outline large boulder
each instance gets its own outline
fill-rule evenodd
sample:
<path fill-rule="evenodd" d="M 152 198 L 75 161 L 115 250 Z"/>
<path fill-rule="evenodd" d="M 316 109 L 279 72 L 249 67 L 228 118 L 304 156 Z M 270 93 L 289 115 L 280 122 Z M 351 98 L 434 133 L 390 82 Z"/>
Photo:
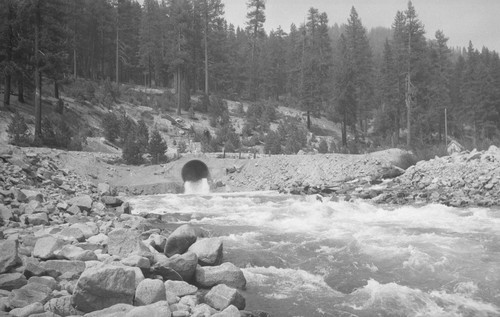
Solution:
<path fill-rule="evenodd" d="M 63 228 L 57 235 L 58 237 L 64 240 L 75 241 L 81 242 L 85 241 L 85 236 L 83 232 L 79 228 L 65 227 L 67 228 Z"/>
<path fill-rule="evenodd" d="M 112 231 L 108 234 L 108 253 L 111 255 L 116 255 L 125 258 L 132 254 L 136 254 L 150 258 L 152 256 L 151 252 L 147 246 L 143 243 L 139 232 L 132 230 L 120 228 Z"/>
<path fill-rule="evenodd" d="M 65 243 L 62 239 L 58 239 L 51 236 L 46 236 L 48 237 L 43 237 L 37 240 L 35 244 L 33 252 L 33 256 L 44 260 L 56 257 L 55 256 L 55 252 L 61 250 Z"/>
<path fill-rule="evenodd" d="M 32 316 L 36 314 L 43 313 L 44 311 L 44 305 L 38 302 L 37 302 L 30 304 L 21 308 L 16 308 L 10 311 L 9 314 L 13 316 L 20 317 L 25 317 Z"/>
<path fill-rule="evenodd" d="M 86 223 L 75 223 L 70 226 L 70 228 L 75 229 L 80 229 L 83 234 L 85 238 L 86 239 L 87 239 L 98 234 L 99 234 L 99 230 L 98 226 L 94 223 L 93 222 L 90 222 Z"/>
<path fill-rule="evenodd" d="M 6 274 L 0 274 L 0 289 L 2 290 L 11 291 L 15 289 L 18 289 L 22 287 L 27 284 L 27 280 L 25 276 L 23 274 L 19 273 L 8 273 Z"/>
<path fill-rule="evenodd" d="M 234 305 L 237 309 L 241 310 L 245 308 L 246 303 L 245 299 L 238 290 L 227 286 L 223 284 L 221 284 L 212 288 L 205 296 L 205 302 L 212 307 L 218 310 L 223 310 L 230 306 L 230 305 Z"/>
<path fill-rule="evenodd" d="M 11 292 L 9 296 L 9 303 L 10 307 L 15 308 L 21 308 L 34 303 L 38 302 L 44 305 L 48 300 L 52 292 L 51 288 L 45 285 L 37 283 L 30 283 L 18 289 L 16 289 Z"/>
<path fill-rule="evenodd" d="M 194 244 L 190 246 L 188 250 L 195 253 L 198 257 L 198 263 L 203 266 L 219 265 L 222 263 L 223 253 L 223 244 L 221 238 L 207 238 L 203 239 L 198 239 Z"/>
<path fill-rule="evenodd" d="M 176 296 L 181 297 L 188 295 L 196 294 L 198 290 L 198 288 L 186 282 L 182 281 L 177 281 L 169 280 L 164 283 L 166 290 L 170 292 Z"/>
<path fill-rule="evenodd" d="M 17 240 L 0 240 L 0 274 L 7 272 L 10 269 L 14 267 L 21 262 L 18 253 L 18 244 Z"/>
<path fill-rule="evenodd" d="M 135 275 L 134 271 L 115 266 L 100 266 L 85 270 L 79 279 L 75 287 L 72 299 L 74 307 L 79 310 L 85 312 L 90 312 L 106 308 L 118 303 L 129 304 L 133 304 L 133 300 L 135 293 Z"/>
<path fill-rule="evenodd" d="M 50 299 L 44 306 L 45 311 L 54 313 L 55 314 L 62 316 L 80 315 L 79 311 L 75 309 L 72 305 L 72 296 L 70 295 Z"/>
<path fill-rule="evenodd" d="M 71 199 L 70 199 L 68 203 L 71 205 L 79 207 L 81 210 L 86 211 L 90 211 L 92 207 L 92 202 L 93 202 L 92 198 L 88 195 L 80 195 L 82 196 L 77 196 Z"/>
<path fill-rule="evenodd" d="M 149 305 L 143 306 L 135 307 L 126 314 L 125 317 L 145 317 L 143 316 L 152 317 L 170 317 L 172 314 L 167 301 L 160 301 Z"/>
<path fill-rule="evenodd" d="M 164 283 L 160 280 L 154 279 L 145 279 L 140 282 L 136 289 L 135 294 L 134 306 L 139 306 L 148 305 L 160 301 L 166 300 L 166 291 Z"/>
<path fill-rule="evenodd" d="M 85 268 L 85 262 L 78 260 L 50 260 L 38 263 L 40 268 L 41 268 L 43 273 L 39 275 L 45 274 L 56 278 L 67 279 L 74 279 L 84 272 Z"/>
<path fill-rule="evenodd" d="M 60 259 L 75 260 L 82 261 L 86 261 L 97 260 L 97 255 L 93 252 L 89 250 L 85 250 L 77 246 L 73 245 L 65 245 L 60 251 L 56 251 L 55 256 Z"/>
<path fill-rule="evenodd" d="M 201 229 L 196 227 L 189 224 L 186 224 L 179 227 L 170 234 L 167 240 L 164 251 L 165 255 L 169 257 L 175 254 L 182 254 L 187 251 L 192 244 L 195 243 L 198 237 L 203 237 L 205 234 Z"/>
<path fill-rule="evenodd" d="M 237 267 L 233 264 L 229 262 L 226 262 L 219 266 L 208 266 L 204 267 L 200 266 L 197 266 L 195 275 L 196 281 L 200 286 L 205 287 L 211 287 L 218 284 L 225 284 L 229 286 L 237 288 L 244 289 L 246 285 L 246 280 L 243 273 L 241 269 Z"/>
<path fill-rule="evenodd" d="M 121 317 L 126 316 L 128 312 L 135 308 L 133 306 L 129 304 L 118 303 L 109 307 L 99 310 L 98 310 L 85 314 L 84 317 Z"/>
<path fill-rule="evenodd" d="M 184 281 L 189 281 L 193 280 L 197 265 L 198 261 L 196 254 L 192 252 L 187 252 L 181 255 L 176 254 L 169 258 L 162 260 L 154 265 L 157 267 L 159 266 L 171 269 L 178 273 Z"/>
<path fill-rule="evenodd" d="M 214 314 L 210 317 L 239 317 L 241 316 L 240 312 L 236 306 L 232 305 L 231 305 L 227 307 L 227 308 L 220 312 Z"/>

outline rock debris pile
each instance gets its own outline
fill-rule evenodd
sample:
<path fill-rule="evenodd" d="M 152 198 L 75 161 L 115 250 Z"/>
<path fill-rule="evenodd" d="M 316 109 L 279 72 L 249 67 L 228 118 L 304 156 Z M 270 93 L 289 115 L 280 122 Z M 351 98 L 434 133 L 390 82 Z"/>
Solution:
<path fill-rule="evenodd" d="M 420 162 L 406 170 L 404 174 L 390 182 L 386 188 L 378 191 L 378 196 L 373 199 L 377 202 L 386 203 L 406 204 L 415 202 L 420 203 L 438 203 L 457 207 L 466 206 L 487 206 L 500 205 L 500 149 L 492 145 L 487 151 L 475 151 L 458 153 L 448 156 Z"/>
<path fill-rule="evenodd" d="M 214 316 L 218 317 L 267 316 L 264 312 L 245 312 L 245 299 L 242 294 L 247 282 L 241 269 L 230 263 L 223 263 L 223 245 L 219 238 L 210 237 L 204 229 L 185 224 L 173 230 L 159 215 L 131 215 L 129 206 L 116 197 L 108 184 L 95 185 L 85 181 L 69 170 L 60 170 L 50 156 L 39 154 L 14 155 L 8 150 L 0 150 L 0 316 L 123 316 Z"/>

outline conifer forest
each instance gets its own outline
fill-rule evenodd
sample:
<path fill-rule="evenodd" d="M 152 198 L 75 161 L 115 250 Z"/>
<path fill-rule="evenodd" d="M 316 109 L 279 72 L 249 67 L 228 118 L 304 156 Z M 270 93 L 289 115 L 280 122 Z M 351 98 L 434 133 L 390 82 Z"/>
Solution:
<path fill-rule="evenodd" d="M 13 98 L 34 100 L 36 135 L 41 126 L 39 112 L 41 91 L 50 89 L 57 98 L 58 90 L 66 81 L 78 78 L 113 83 L 175 88 L 177 108 L 186 109 L 192 94 L 216 95 L 228 100 L 246 100 L 252 102 L 274 102 L 300 109 L 304 114 L 306 128 L 310 128 L 310 117 L 324 116 L 341 125 L 343 146 L 347 146 L 349 134 L 362 144 L 368 135 L 383 145 L 411 147 L 444 143 L 445 134 L 463 142 L 494 142 L 500 139 L 500 59 L 498 53 L 485 47 L 475 47 L 472 39 L 467 48 L 451 47 L 443 30 L 427 30 L 411 1 L 394 15 L 393 24 L 367 30 L 354 6 L 344 21 L 330 21 L 326 13 L 312 7 L 305 14 L 305 20 L 269 31 L 265 30 L 266 0 L 247 0 L 246 19 L 241 26 L 230 25 L 225 18 L 222 0 L 145 0 L 141 3 L 131 0 L 1 0 L 0 5 L 0 80 L 4 93 L 0 104 L 3 109 L 10 109 Z"/>

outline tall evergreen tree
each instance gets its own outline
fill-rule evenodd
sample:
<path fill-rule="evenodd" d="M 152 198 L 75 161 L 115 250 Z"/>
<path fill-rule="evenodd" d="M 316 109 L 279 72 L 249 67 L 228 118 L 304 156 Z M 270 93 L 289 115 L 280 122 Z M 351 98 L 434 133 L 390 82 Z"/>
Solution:
<path fill-rule="evenodd" d="M 248 10 L 247 17 L 247 31 L 251 39 L 251 50 L 250 81 L 249 86 L 250 96 L 252 100 L 256 100 L 258 92 L 258 63 L 259 55 L 258 47 L 259 41 L 265 34 L 263 25 L 266 20 L 265 11 L 264 13 L 266 1 L 264 0 L 248 0 L 247 5 Z"/>

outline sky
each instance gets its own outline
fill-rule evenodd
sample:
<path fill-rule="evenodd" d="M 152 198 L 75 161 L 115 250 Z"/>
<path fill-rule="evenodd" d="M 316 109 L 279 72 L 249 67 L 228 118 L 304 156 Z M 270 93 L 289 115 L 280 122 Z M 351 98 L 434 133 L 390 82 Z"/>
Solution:
<path fill-rule="evenodd" d="M 481 50 L 483 46 L 500 53 L 500 0 L 411 0 L 420 20 L 424 25 L 427 38 L 433 38 L 436 30 L 442 30 L 449 39 L 448 47 L 467 47 L 471 40 L 474 47 Z M 390 27 L 398 10 L 403 11 L 407 8 L 408 0 L 266 0 L 266 17 L 265 30 L 269 31 L 280 26 L 287 33 L 292 23 L 299 25 L 304 22 L 310 7 L 316 8 L 321 12 L 326 12 L 328 16 L 330 25 L 346 23 L 353 5 L 367 31 L 376 26 Z M 246 4 L 248 0 L 221 0 L 225 5 L 225 17 L 228 22 L 238 26 L 244 27 L 246 19 L 247 8 Z"/>

